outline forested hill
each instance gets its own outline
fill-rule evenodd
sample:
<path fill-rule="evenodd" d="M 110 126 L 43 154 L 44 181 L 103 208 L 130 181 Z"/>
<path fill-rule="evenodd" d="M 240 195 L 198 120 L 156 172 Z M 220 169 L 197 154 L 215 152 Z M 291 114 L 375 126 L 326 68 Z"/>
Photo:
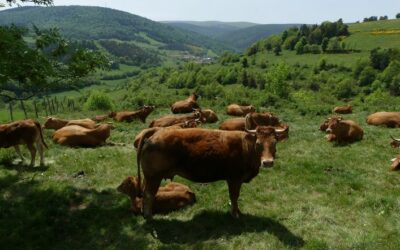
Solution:
<path fill-rule="evenodd" d="M 262 39 L 274 34 L 278 34 L 291 27 L 300 26 L 297 24 L 260 24 L 244 22 L 202 22 L 180 21 L 173 21 L 169 22 L 164 22 L 169 25 L 180 29 L 195 32 L 213 38 L 238 50 L 242 50 L 248 47 L 258 40 Z"/>
<path fill-rule="evenodd" d="M 58 27 L 62 34 L 70 38 L 77 39 L 95 40 L 102 39 L 116 39 L 124 41 L 134 41 L 143 43 L 147 43 L 152 40 L 170 47 L 175 47 L 194 46 L 203 47 L 218 52 L 228 48 L 221 43 L 217 42 L 210 38 L 193 32 L 185 31 L 129 13 L 113 9 L 98 7 L 74 6 L 56 6 L 54 7 L 23 7 L 0 11 L 0 25 L 2 25 L 14 23 L 21 26 L 26 26 L 34 24 L 41 28 Z"/>

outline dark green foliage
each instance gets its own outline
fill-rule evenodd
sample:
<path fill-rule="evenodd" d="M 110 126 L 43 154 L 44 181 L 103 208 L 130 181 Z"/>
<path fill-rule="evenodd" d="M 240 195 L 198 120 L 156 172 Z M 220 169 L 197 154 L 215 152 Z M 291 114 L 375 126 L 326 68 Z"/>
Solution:
<path fill-rule="evenodd" d="M 398 13 L 397 15 L 396 13 L 396 18 L 399 19 L 400 19 L 400 13 Z"/>
<path fill-rule="evenodd" d="M 239 62 L 240 58 L 241 57 L 237 54 L 229 52 L 225 52 L 220 56 L 219 61 L 222 65 L 226 65 L 226 64 Z"/>
<path fill-rule="evenodd" d="M 143 49 L 135 45 L 130 43 L 118 42 L 110 40 L 99 40 L 100 45 L 106 49 L 110 53 L 118 58 L 120 62 L 125 64 L 134 66 L 145 65 L 158 65 L 161 60 L 157 53 L 153 51 Z"/>
<path fill-rule="evenodd" d="M 383 70 L 388 66 L 391 61 L 396 60 L 400 60 L 400 51 L 397 49 L 386 49 L 376 48 L 370 51 L 370 58 L 371 64 L 375 69 L 379 70 Z"/>
<path fill-rule="evenodd" d="M 276 44 L 273 51 L 275 52 L 273 53 L 277 56 L 279 56 L 282 51 L 281 46 L 280 44 Z"/>
<path fill-rule="evenodd" d="M 361 72 L 358 79 L 359 79 L 359 85 L 362 86 L 368 86 L 372 84 L 375 80 L 377 74 L 376 70 L 375 70 L 370 66 L 366 66 Z"/>
<path fill-rule="evenodd" d="M 358 60 L 354 67 L 353 68 L 353 75 L 354 79 L 358 79 L 361 73 L 370 63 L 368 60 Z"/>
<path fill-rule="evenodd" d="M 388 20 L 388 16 L 386 15 L 384 16 L 380 16 L 379 20 L 381 21 L 382 20 Z"/>
<path fill-rule="evenodd" d="M 371 22 L 379 20 L 378 19 L 378 17 L 376 16 L 370 16 L 372 17 L 367 17 L 363 19 L 363 22 Z"/>
<path fill-rule="evenodd" d="M 92 91 L 94 92 L 91 92 L 87 100 L 84 105 L 85 109 L 90 110 L 97 110 L 110 111 L 112 110 L 114 106 L 109 96 L 105 93 L 97 91 Z"/>
<path fill-rule="evenodd" d="M 336 87 L 334 92 L 335 96 L 339 99 L 345 99 L 350 98 L 356 95 L 357 92 L 355 91 L 354 87 L 354 83 L 349 79 L 345 79 L 338 83 Z"/>

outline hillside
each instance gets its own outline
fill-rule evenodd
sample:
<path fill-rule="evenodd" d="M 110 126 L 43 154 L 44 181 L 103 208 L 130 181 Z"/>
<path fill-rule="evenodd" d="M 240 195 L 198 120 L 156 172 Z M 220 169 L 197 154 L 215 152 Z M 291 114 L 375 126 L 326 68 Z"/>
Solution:
<path fill-rule="evenodd" d="M 73 6 L 59 6 L 55 7 L 23 7 L 6 10 L 0 12 L 0 25 L 2 25 L 14 23 L 21 26 L 30 26 L 34 24 L 40 28 L 58 27 L 62 34 L 72 39 L 89 40 L 114 39 L 127 42 L 133 42 L 140 47 L 144 49 L 151 49 L 156 50 L 166 48 L 169 50 L 194 51 L 206 54 L 208 50 L 219 52 L 228 48 L 224 45 L 205 36 L 192 32 L 185 31 L 135 15 L 121 11 L 112 9 L 97 7 Z"/>
<path fill-rule="evenodd" d="M 297 24 L 260 24 L 244 22 L 219 22 L 213 21 L 203 22 L 181 21 L 164 22 L 171 26 L 185 30 L 195 32 L 217 40 L 238 50 L 242 50 L 248 47 L 256 41 L 274 34 L 279 34 L 289 27 L 298 26 Z"/>

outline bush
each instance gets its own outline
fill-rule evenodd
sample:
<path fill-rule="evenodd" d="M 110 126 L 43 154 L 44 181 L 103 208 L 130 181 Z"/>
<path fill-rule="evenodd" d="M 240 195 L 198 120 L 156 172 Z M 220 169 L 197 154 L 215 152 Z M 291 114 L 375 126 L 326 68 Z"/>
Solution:
<path fill-rule="evenodd" d="M 376 77 L 376 71 L 370 66 L 368 66 L 360 73 L 359 78 L 359 85 L 362 86 L 367 86 L 371 85 L 374 81 Z"/>
<path fill-rule="evenodd" d="M 270 68 L 267 73 L 266 76 L 266 88 L 269 92 L 282 98 L 287 98 L 289 95 L 289 85 L 287 80 L 289 76 L 289 71 L 290 73 L 289 67 L 285 64 L 281 63 Z"/>
<path fill-rule="evenodd" d="M 108 95 L 102 92 L 96 91 L 92 91 L 94 92 L 91 92 L 89 97 L 85 103 L 84 106 L 85 109 L 90 110 L 112 110 L 114 106 L 112 102 L 112 101 Z"/>
<path fill-rule="evenodd" d="M 353 82 L 349 79 L 344 79 L 337 85 L 335 90 L 334 92 L 335 96 L 339 99 L 344 99 L 348 98 L 353 97 L 356 93 L 353 87 Z"/>

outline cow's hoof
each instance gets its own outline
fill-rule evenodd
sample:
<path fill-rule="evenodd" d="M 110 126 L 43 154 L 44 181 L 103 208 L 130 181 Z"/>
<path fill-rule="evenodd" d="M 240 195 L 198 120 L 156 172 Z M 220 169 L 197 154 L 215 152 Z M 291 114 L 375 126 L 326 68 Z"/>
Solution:
<path fill-rule="evenodd" d="M 236 219 L 237 219 L 243 216 L 243 214 L 239 211 L 241 210 L 237 210 L 235 211 L 231 211 L 231 216 Z"/>

